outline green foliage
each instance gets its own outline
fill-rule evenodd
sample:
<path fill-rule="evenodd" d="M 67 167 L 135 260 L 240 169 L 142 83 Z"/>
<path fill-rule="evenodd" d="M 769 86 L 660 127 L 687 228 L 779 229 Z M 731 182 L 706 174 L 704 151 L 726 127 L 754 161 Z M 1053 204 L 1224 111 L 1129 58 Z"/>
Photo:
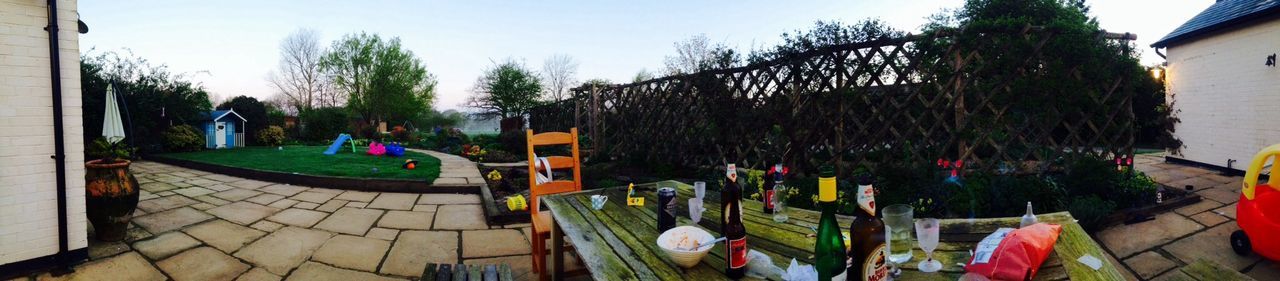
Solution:
<path fill-rule="evenodd" d="M 757 63 L 769 60 L 778 59 L 820 49 L 829 46 L 869 41 L 878 39 L 899 37 L 905 34 L 901 31 L 895 30 L 885 22 L 877 19 L 869 19 L 858 23 L 846 25 L 838 21 L 817 21 L 812 29 L 803 31 L 799 30 L 789 33 L 782 34 L 782 43 L 768 50 L 752 52 L 748 57 L 749 63 Z"/>
<path fill-rule="evenodd" d="M 189 81 L 185 75 L 170 73 L 165 65 L 153 65 L 148 61 L 129 52 L 122 53 L 108 52 L 95 55 L 90 51 L 80 57 L 82 118 L 84 142 L 91 143 L 94 138 L 101 136 L 105 105 L 104 101 L 108 84 L 113 83 L 114 89 L 121 104 L 121 117 L 127 133 L 126 142 L 146 153 L 159 152 L 164 148 L 161 133 L 170 125 L 189 124 L 198 124 L 211 109 L 208 94 L 202 86 Z"/>
<path fill-rule="evenodd" d="M 503 150 L 493 149 L 489 149 L 484 157 L 485 162 L 500 163 L 505 163 L 518 162 L 526 159 L 524 155 L 517 155 Z"/>
<path fill-rule="evenodd" d="M 181 152 L 190 151 L 197 151 L 206 146 L 206 138 L 200 131 L 189 125 L 182 124 L 170 127 L 164 131 L 163 136 L 165 148 L 169 151 Z"/>
<path fill-rule="evenodd" d="M 268 126 L 269 122 L 266 105 L 255 98 L 241 95 L 233 98 L 217 106 L 218 110 L 233 110 L 242 117 L 246 118 L 245 125 L 248 128 L 243 128 L 245 135 L 245 139 L 258 141 L 258 138 L 254 135 Z"/>
<path fill-rule="evenodd" d="M 130 159 L 135 149 L 122 142 L 112 143 L 108 142 L 105 137 L 98 137 L 87 147 L 86 151 L 91 157 L 100 159 L 105 163 L 114 163 L 121 159 Z"/>
<path fill-rule="evenodd" d="M 286 138 L 284 130 L 280 126 L 271 125 L 257 132 L 256 135 L 259 144 L 267 146 L 279 146 L 284 142 Z"/>
<path fill-rule="evenodd" d="M 1116 203 L 1103 199 L 1097 195 L 1090 195 L 1081 197 L 1073 197 L 1068 209 L 1074 218 L 1078 220 L 1082 227 L 1090 231 L 1097 230 L 1101 225 L 1106 217 L 1114 212 L 1116 208 Z"/>
<path fill-rule="evenodd" d="M 526 132 L 520 131 L 509 131 L 498 134 L 498 141 L 501 145 L 502 149 L 513 153 L 522 155 L 527 153 L 527 139 Z"/>
<path fill-rule="evenodd" d="M 389 40 L 384 40 L 376 34 L 359 33 L 347 35 L 333 43 L 328 54 L 321 60 L 320 67 L 332 76 L 334 84 L 338 89 L 347 93 L 347 107 L 364 119 L 366 122 L 408 120 L 417 118 L 420 112 L 426 111 L 434 100 L 436 82 L 434 77 L 428 73 L 421 60 L 410 51 L 402 48 L 399 38 L 394 37 Z"/>
<path fill-rule="evenodd" d="M 1176 154 L 1182 146 L 1182 142 L 1174 135 L 1175 125 L 1181 121 L 1176 115 L 1173 108 L 1176 99 L 1170 98 L 1166 99 L 1166 89 L 1164 83 L 1163 69 L 1157 67 L 1160 77 L 1155 77 L 1148 75 L 1139 75 L 1139 82 L 1134 87 L 1133 107 L 1134 115 L 1137 119 L 1137 143 L 1145 145 L 1151 145 L 1155 147 L 1166 149 Z"/>
<path fill-rule="evenodd" d="M 273 147 L 247 147 L 231 149 L 208 150 L 196 152 L 172 153 L 162 156 L 173 158 L 212 164 L 286 173 L 295 173 L 308 175 L 390 179 L 410 179 L 431 182 L 440 175 L 440 160 L 432 156 L 407 150 L 404 157 L 376 157 L 340 149 L 336 155 L 323 155 L 328 144 L 313 146 L 285 146 L 280 149 Z M 410 158 L 419 161 L 415 169 L 411 170 L 401 168 L 405 160 Z"/>
<path fill-rule="evenodd" d="M 448 110 L 442 111 L 428 110 L 423 112 L 416 122 L 420 129 L 425 129 L 437 127 L 456 127 L 462 124 L 466 119 L 466 115 L 455 110 Z"/>
<path fill-rule="evenodd" d="M 304 126 L 303 135 L 303 139 L 311 141 L 331 141 L 342 133 L 348 132 L 350 118 L 346 109 L 338 107 L 321 107 L 302 112 L 299 117 Z"/>
<path fill-rule="evenodd" d="M 477 81 L 472 95 L 467 102 L 468 106 L 479 109 L 482 116 L 498 116 L 504 118 L 521 115 L 527 112 L 532 108 L 541 104 L 539 99 L 542 92 L 542 87 L 539 76 L 523 64 L 513 60 L 508 61 L 492 66 Z"/>

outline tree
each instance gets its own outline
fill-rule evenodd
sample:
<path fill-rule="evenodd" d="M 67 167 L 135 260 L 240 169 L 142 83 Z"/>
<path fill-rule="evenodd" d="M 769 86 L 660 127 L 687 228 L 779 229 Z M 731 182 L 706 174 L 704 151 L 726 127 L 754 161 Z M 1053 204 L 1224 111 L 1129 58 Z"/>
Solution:
<path fill-rule="evenodd" d="M 233 110 L 242 117 L 246 119 L 245 123 L 245 128 L 242 128 L 246 141 L 253 143 L 257 141 L 256 135 L 259 130 L 266 128 L 269 124 L 267 113 L 267 106 L 255 98 L 247 96 L 241 95 L 222 103 L 217 106 L 217 110 Z"/>
<path fill-rule="evenodd" d="M 285 38 L 280 45 L 280 58 L 278 69 L 268 74 L 267 80 L 276 88 L 278 94 L 292 107 L 295 112 L 309 109 L 319 106 L 335 106 L 342 103 L 340 92 L 332 90 L 328 79 L 321 70 L 320 61 L 325 55 L 320 46 L 318 31 L 307 29 L 299 29 Z"/>
<path fill-rule="evenodd" d="M 161 152 L 163 148 L 161 135 L 168 127 L 185 124 L 196 125 L 208 114 L 211 107 L 208 94 L 201 85 L 190 82 L 185 75 L 169 73 L 166 65 L 155 65 L 125 49 L 124 53 L 109 52 L 93 55 L 91 50 L 80 57 L 82 118 L 84 130 L 83 135 L 86 144 L 101 136 L 107 86 L 112 83 L 118 98 L 127 136 L 125 142 L 140 149 L 145 153 Z"/>
<path fill-rule="evenodd" d="M 540 104 L 538 97 L 542 90 L 538 75 L 523 64 L 512 59 L 502 63 L 496 64 L 487 70 L 483 76 L 479 77 L 473 89 L 472 95 L 466 104 L 481 111 L 478 115 L 486 117 L 498 116 L 504 118 L 521 115 L 525 113 L 531 108 Z"/>
<path fill-rule="evenodd" d="M 734 50 L 721 43 L 711 43 L 705 34 L 698 34 L 684 41 L 679 41 L 674 43 L 677 54 L 673 56 L 666 56 L 665 61 L 666 70 L 668 75 L 689 74 L 705 70 L 732 67 L 738 64 L 739 60 L 738 55 Z"/>
<path fill-rule="evenodd" d="M 646 69 L 642 68 L 643 69 L 639 70 L 633 78 L 633 82 L 640 82 L 650 80 L 655 78 L 655 75 L 651 72 Z"/>
<path fill-rule="evenodd" d="M 566 96 L 568 89 L 577 83 L 576 78 L 578 64 L 571 56 L 563 54 L 556 54 L 546 59 L 543 66 L 544 84 L 544 88 L 549 95 L 549 101 L 558 101 L 563 100 Z"/>
<path fill-rule="evenodd" d="M 375 34 L 350 34 L 335 42 L 330 51 L 321 61 L 321 68 L 329 74 L 338 90 L 347 93 L 347 107 L 369 124 L 375 124 L 379 121 L 402 121 L 417 117 L 420 112 L 429 109 L 434 99 L 436 82 L 433 76 L 429 74 L 421 61 L 412 52 L 402 48 L 399 38 L 384 40 Z"/>
<path fill-rule="evenodd" d="M 748 57 L 748 62 L 755 63 L 786 57 L 830 46 L 867 41 L 884 38 L 895 38 L 905 34 L 901 31 L 895 30 L 885 22 L 875 19 L 868 19 L 856 24 L 846 25 L 838 21 L 817 21 L 812 29 L 805 31 L 798 30 L 794 32 L 781 34 L 782 43 L 770 49 L 752 52 Z"/>

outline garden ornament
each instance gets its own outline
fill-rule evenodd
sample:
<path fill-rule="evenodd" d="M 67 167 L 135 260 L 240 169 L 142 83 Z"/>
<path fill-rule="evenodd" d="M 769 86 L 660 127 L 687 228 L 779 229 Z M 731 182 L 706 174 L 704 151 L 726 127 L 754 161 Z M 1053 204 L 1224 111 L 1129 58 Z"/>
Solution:
<path fill-rule="evenodd" d="M 403 169 L 406 169 L 411 170 L 415 169 L 417 164 L 418 164 L 418 161 L 411 159 L 407 159 L 403 165 L 402 166 Z"/>
<path fill-rule="evenodd" d="M 376 142 L 371 142 L 369 146 L 369 148 L 367 152 L 368 155 L 381 156 L 385 154 L 386 154 L 386 148 L 383 144 Z"/>
<path fill-rule="evenodd" d="M 510 211 L 525 211 L 528 207 L 527 203 L 525 199 L 522 195 L 517 194 L 517 195 L 507 197 L 507 206 Z"/>

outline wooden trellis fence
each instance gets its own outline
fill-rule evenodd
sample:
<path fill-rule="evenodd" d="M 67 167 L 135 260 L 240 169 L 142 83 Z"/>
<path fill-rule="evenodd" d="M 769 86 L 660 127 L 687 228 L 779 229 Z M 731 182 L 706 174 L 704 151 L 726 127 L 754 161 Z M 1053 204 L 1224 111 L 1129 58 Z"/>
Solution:
<path fill-rule="evenodd" d="M 859 165 L 873 166 L 898 161 L 964 160 L 970 168 L 1029 171 L 1084 155 L 1108 158 L 1118 155 L 1132 155 L 1135 122 L 1131 106 L 1132 90 L 1124 85 L 1133 72 L 1111 71 L 1115 74 L 1099 78 L 1093 71 L 1123 69 L 1128 61 L 1103 61 L 1065 58 L 1042 51 L 1057 33 L 1043 28 L 1031 27 L 1003 32 L 1003 40 L 960 40 L 943 32 L 832 46 L 749 66 L 708 71 L 619 85 L 586 85 L 573 89 L 574 98 L 531 110 L 530 125 L 536 131 L 563 131 L 575 126 L 587 136 L 595 157 L 629 158 L 690 167 L 706 167 L 731 162 L 759 169 L 781 160 L 803 172 L 813 172 L 821 164 L 835 164 L 843 174 Z M 1122 57 L 1129 57 L 1131 34 L 1102 33 L 1095 39 Z M 1065 76 L 1069 84 L 1044 82 Z"/>

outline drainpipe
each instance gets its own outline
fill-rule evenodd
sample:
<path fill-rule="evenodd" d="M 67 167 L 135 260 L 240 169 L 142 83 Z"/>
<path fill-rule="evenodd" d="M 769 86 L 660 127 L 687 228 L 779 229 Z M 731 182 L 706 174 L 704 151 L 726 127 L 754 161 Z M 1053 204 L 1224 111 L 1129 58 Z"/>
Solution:
<path fill-rule="evenodd" d="M 55 262 L 55 267 L 52 272 L 55 276 L 74 272 L 67 257 L 68 249 L 67 204 L 66 184 L 65 149 L 62 94 L 60 68 L 60 55 L 58 34 L 59 30 L 57 20 L 57 0 L 47 0 L 48 12 L 48 25 L 45 29 L 49 34 L 49 44 L 51 77 L 54 136 L 54 144 L 55 152 L 52 157 L 55 161 L 56 186 L 57 190 L 56 194 L 58 218 L 58 241 L 59 249 L 54 258 Z"/>

